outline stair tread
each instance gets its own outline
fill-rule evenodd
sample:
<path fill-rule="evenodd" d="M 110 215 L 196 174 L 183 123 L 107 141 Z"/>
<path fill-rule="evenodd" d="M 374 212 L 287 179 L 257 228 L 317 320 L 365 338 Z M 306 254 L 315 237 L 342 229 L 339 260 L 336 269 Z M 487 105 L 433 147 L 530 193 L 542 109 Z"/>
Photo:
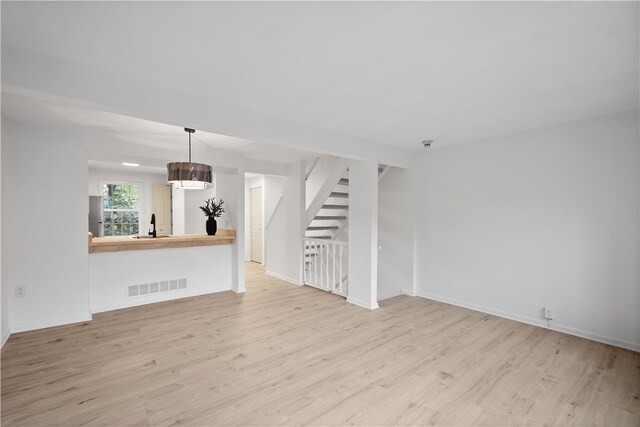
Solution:
<path fill-rule="evenodd" d="M 343 178 L 337 183 L 340 185 L 348 185 L 349 183 L 349 179 L 345 178 Z"/>
<path fill-rule="evenodd" d="M 315 217 L 314 216 L 314 220 L 340 220 L 347 219 L 347 216 L 339 216 L 341 215 L 335 216 L 327 216 L 319 215 Z"/>
<path fill-rule="evenodd" d="M 342 192 L 330 192 L 332 193 L 328 196 L 330 197 L 339 198 L 348 198 L 349 194 L 350 193 Z"/>
<path fill-rule="evenodd" d="M 307 231 L 312 231 L 331 230 L 336 230 L 340 228 L 337 226 L 311 226 L 306 228 Z"/>
<path fill-rule="evenodd" d="M 323 209 L 348 209 L 348 205 L 327 204 L 325 204 L 320 208 Z"/>

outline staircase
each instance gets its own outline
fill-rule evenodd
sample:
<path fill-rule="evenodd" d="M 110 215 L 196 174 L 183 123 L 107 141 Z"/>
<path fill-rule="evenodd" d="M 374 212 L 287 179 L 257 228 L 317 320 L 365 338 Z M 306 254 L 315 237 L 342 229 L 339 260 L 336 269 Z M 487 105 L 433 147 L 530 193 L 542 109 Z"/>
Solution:
<path fill-rule="evenodd" d="M 309 223 L 305 232 L 303 247 L 305 257 L 304 278 L 304 283 L 325 290 L 347 297 L 348 291 L 348 277 L 347 266 L 348 256 L 347 235 L 349 200 L 349 172 L 345 162 L 344 170 L 340 171 L 343 175 L 333 175 L 335 186 L 326 188 L 325 194 L 329 193 L 321 205 L 316 199 L 307 210 L 307 219 Z M 388 166 L 380 165 L 378 172 L 379 180 L 386 173 Z M 314 205 L 317 211 L 313 213 Z"/>
<path fill-rule="evenodd" d="M 340 179 L 306 229 L 305 237 L 321 239 L 337 239 L 338 231 L 343 229 L 348 218 L 349 184 L 348 169 Z M 346 240 L 346 235 L 345 238 L 339 240 Z"/>

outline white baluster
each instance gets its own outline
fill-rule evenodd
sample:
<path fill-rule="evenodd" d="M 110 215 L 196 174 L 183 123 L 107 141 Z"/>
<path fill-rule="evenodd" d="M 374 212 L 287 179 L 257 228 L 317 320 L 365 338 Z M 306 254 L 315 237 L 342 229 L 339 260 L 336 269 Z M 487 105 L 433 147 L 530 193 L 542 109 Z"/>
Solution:
<path fill-rule="evenodd" d="M 323 249 L 323 245 L 321 242 L 319 246 L 317 261 L 318 263 L 318 281 L 317 283 L 321 288 L 322 284 L 322 261 Z"/>
<path fill-rule="evenodd" d="M 335 248 L 336 250 L 336 244 L 332 245 L 332 256 L 333 266 L 332 281 L 331 285 L 332 289 L 335 289 L 336 285 L 336 253 Z"/>
<path fill-rule="evenodd" d="M 329 256 L 331 244 L 328 244 L 326 248 L 327 252 L 326 251 L 325 264 L 326 288 L 328 289 L 332 289 L 329 282 Z"/>
<path fill-rule="evenodd" d="M 326 266 L 325 266 L 328 259 L 329 254 L 328 249 L 329 251 L 329 244 L 325 244 L 324 253 L 324 259 L 323 268 L 324 272 L 323 277 L 323 284 L 325 288 L 328 288 L 328 277 L 327 273 Z"/>
<path fill-rule="evenodd" d="M 339 292 L 343 293 L 342 292 L 343 271 L 342 267 L 343 261 L 343 247 L 344 246 L 340 245 L 339 254 L 339 279 L 338 277 L 339 283 Z"/>
<path fill-rule="evenodd" d="M 323 242 L 321 245 L 321 250 L 319 262 L 320 279 L 319 283 L 320 287 L 324 287 L 324 283 L 323 266 L 323 259 L 324 255 L 325 245 Z"/>
<path fill-rule="evenodd" d="M 326 288 L 326 273 L 324 267 L 324 261 L 326 260 L 327 256 L 327 245 L 323 243 L 323 258 L 321 262 L 322 282 L 322 284 L 321 282 L 323 288 Z"/>
<path fill-rule="evenodd" d="M 339 293 L 346 296 L 347 293 L 344 278 L 344 262 L 346 243 L 341 241 L 313 239 L 309 240 L 306 237 L 302 239 L 303 245 L 304 264 L 303 279 L 304 283 L 323 289 Z"/>

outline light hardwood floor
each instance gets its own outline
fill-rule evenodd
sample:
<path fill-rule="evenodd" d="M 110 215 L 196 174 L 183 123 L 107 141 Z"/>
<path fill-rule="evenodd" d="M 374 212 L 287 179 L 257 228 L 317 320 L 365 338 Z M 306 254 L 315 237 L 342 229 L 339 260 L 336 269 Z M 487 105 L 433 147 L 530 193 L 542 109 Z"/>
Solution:
<path fill-rule="evenodd" d="M 298 287 L 265 276 L 257 264 L 247 264 L 247 294 L 223 293 L 98 314 L 91 322 L 13 335 L 2 351 L 2 425 L 275 425 L 279 424 L 346 425 L 628 425 L 639 425 L 640 358 L 638 353 L 432 301 L 402 296 L 382 302 L 379 310 L 368 311 L 346 303 L 342 298 L 307 287 Z"/>

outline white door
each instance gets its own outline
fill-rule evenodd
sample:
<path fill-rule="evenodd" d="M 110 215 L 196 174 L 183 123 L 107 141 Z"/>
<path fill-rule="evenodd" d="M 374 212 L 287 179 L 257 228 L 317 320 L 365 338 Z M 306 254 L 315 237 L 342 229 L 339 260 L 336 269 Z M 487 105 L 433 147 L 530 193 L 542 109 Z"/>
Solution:
<path fill-rule="evenodd" d="M 251 261 L 262 263 L 263 256 L 262 251 L 262 187 L 250 188 L 251 208 Z"/>
<path fill-rule="evenodd" d="M 155 214 L 157 234 L 162 234 L 167 235 L 172 233 L 171 208 L 172 210 L 171 191 L 171 187 L 167 185 L 157 185 L 153 187 L 153 213 Z"/>

